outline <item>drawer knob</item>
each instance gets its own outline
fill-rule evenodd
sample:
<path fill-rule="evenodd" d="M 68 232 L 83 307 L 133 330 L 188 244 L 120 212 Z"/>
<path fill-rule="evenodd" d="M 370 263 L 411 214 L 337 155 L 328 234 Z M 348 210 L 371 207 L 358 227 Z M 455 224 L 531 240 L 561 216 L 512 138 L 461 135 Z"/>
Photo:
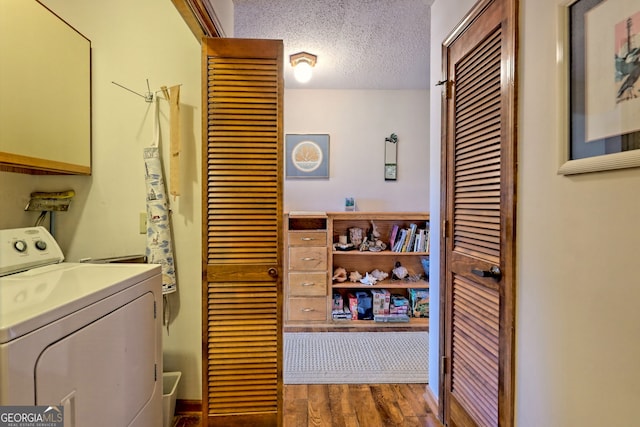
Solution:
<path fill-rule="evenodd" d="M 309 312 L 316 311 L 312 308 L 302 308 L 301 311 L 304 312 Z"/>
<path fill-rule="evenodd" d="M 306 283 L 302 283 L 301 286 L 313 286 L 316 284 L 313 282 L 304 282 Z"/>
<path fill-rule="evenodd" d="M 301 259 L 303 260 L 301 261 L 311 261 L 316 259 L 312 257 L 305 257 Z"/>
<path fill-rule="evenodd" d="M 309 237 L 308 237 L 302 237 L 301 240 L 304 241 L 311 241 L 316 239 Z"/>

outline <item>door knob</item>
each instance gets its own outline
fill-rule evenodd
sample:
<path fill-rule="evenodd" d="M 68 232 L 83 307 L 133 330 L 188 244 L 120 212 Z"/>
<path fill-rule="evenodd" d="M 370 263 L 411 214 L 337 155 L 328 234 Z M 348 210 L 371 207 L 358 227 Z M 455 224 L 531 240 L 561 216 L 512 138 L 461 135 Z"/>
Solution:
<path fill-rule="evenodd" d="M 278 272 L 276 268 L 269 268 L 267 273 L 268 273 L 269 276 L 273 278 L 277 278 L 278 276 Z"/>
<path fill-rule="evenodd" d="M 495 279 L 496 280 L 500 280 L 502 275 L 500 268 L 497 266 L 493 266 L 488 270 L 483 270 L 474 268 L 470 271 L 475 275 L 476 275 L 480 277 L 490 277 Z"/>

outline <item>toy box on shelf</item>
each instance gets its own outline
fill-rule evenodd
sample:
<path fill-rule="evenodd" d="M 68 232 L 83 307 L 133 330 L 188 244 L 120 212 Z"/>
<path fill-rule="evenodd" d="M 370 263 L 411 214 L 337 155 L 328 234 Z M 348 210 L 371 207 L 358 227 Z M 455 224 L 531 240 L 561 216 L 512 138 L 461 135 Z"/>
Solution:
<path fill-rule="evenodd" d="M 409 289 L 412 316 L 419 318 L 429 318 L 429 289 Z"/>

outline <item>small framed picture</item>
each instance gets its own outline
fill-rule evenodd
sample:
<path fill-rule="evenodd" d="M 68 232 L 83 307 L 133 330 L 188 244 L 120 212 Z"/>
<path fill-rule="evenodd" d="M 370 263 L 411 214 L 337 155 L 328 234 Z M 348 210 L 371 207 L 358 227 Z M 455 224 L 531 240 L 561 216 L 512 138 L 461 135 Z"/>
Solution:
<path fill-rule="evenodd" d="M 395 164 L 385 164 L 385 180 L 390 181 L 395 181 L 397 178 L 397 165 Z"/>
<path fill-rule="evenodd" d="M 640 38 L 640 4 L 633 0 L 563 0 L 561 9 L 562 25 L 559 34 L 558 53 L 562 66 L 561 82 L 563 87 L 561 94 L 561 123 L 566 125 L 564 131 L 566 138 L 559 174 L 567 175 L 640 166 L 640 100 L 636 84 L 640 73 L 640 63 L 637 42 Z"/>
<path fill-rule="evenodd" d="M 355 211 L 355 199 L 352 197 L 349 197 L 345 198 L 345 211 Z"/>
<path fill-rule="evenodd" d="M 285 166 L 285 175 L 287 179 L 329 179 L 329 134 L 287 134 L 285 138 L 286 159 Z"/>

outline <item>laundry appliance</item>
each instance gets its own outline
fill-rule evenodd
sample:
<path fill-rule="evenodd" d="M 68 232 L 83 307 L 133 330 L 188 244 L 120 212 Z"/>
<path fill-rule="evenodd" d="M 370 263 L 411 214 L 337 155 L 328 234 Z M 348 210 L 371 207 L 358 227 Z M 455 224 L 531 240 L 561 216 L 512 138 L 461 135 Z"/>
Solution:
<path fill-rule="evenodd" d="M 63 405 L 64 427 L 154 427 L 162 425 L 162 337 L 161 333 L 162 293 L 161 269 L 159 265 L 139 264 L 99 264 L 64 262 L 64 255 L 50 233 L 43 226 L 0 231 L 0 405 Z"/>

